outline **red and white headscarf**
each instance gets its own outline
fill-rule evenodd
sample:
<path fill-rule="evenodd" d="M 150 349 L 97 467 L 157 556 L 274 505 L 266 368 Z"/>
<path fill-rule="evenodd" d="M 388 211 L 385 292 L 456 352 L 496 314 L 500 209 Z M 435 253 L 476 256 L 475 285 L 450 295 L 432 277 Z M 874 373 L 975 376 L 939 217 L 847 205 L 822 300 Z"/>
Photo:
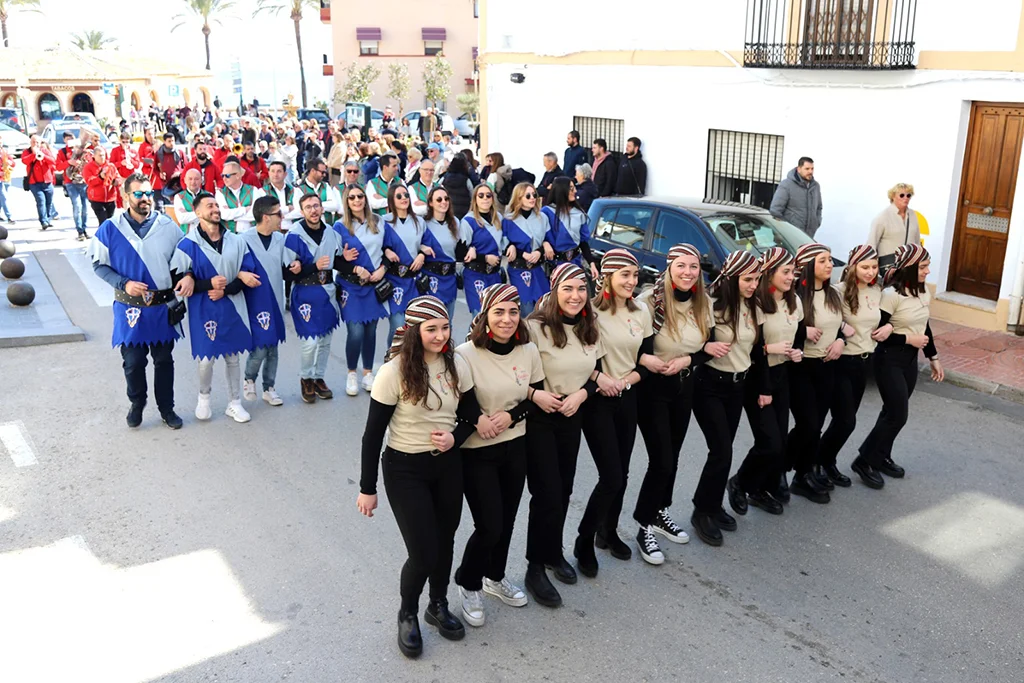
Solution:
<path fill-rule="evenodd" d="M 626 267 L 640 267 L 637 259 L 632 253 L 625 249 L 619 248 L 614 248 L 606 252 L 601 260 L 599 272 L 603 276 L 610 275 Z"/>
<path fill-rule="evenodd" d="M 795 261 L 795 257 L 782 247 L 772 247 L 761 254 L 760 258 L 761 264 L 761 272 L 765 273 L 791 263 Z"/>
<path fill-rule="evenodd" d="M 496 305 L 508 302 L 514 302 L 517 306 L 521 306 L 521 301 L 516 287 L 510 284 L 498 283 L 488 287 L 480 294 L 481 306 L 481 310 L 474 318 L 470 326 L 470 335 L 467 335 L 467 341 L 479 322 L 486 319 L 489 309 Z"/>
<path fill-rule="evenodd" d="M 719 275 L 712 284 L 710 288 L 713 294 L 728 278 L 738 278 L 750 274 L 759 272 L 761 267 L 761 263 L 759 259 L 749 252 L 744 250 L 738 250 L 730 253 L 727 257 Z"/>
<path fill-rule="evenodd" d="M 898 247 L 895 253 L 895 261 L 892 267 L 885 272 L 884 279 L 884 285 L 889 286 L 895 278 L 899 271 L 905 268 L 916 266 L 924 260 L 930 258 L 929 252 L 923 247 L 918 244 L 905 244 Z"/>
<path fill-rule="evenodd" d="M 445 304 L 435 297 L 427 295 L 416 297 L 408 303 L 405 313 L 405 323 L 396 329 L 391 345 L 385 357 L 385 363 L 399 354 L 406 332 L 414 326 L 427 321 L 437 319 L 448 319 L 449 315 Z"/>
<path fill-rule="evenodd" d="M 796 255 L 796 264 L 797 268 L 802 268 L 813 261 L 819 255 L 823 253 L 831 253 L 831 249 L 827 246 L 819 243 L 812 242 L 803 245 L 798 248 Z"/>
<path fill-rule="evenodd" d="M 652 296 L 653 320 L 653 330 L 657 334 L 664 325 L 666 302 L 665 283 L 669 267 L 676 260 L 684 256 L 690 256 L 700 261 L 701 255 L 697 248 L 690 244 L 680 243 L 670 248 L 666 258 L 667 262 L 666 269 L 659 274 L 656 279 Z"/>
<path fill-rule="evenodd" d="M 574 263 L 570 262 L 564 262 L 557 266 L 552 272 L 550 279 L 550 290 L 542 296 L 536 305 L 536 310 L 542 310 L 546 304 L 549 297 L 553 296 L 558 286 L 565 281 L 573 279 L 577 279 L 585 283 L 587 282 L 587 275 L 584 270 Z"/>
<path fill-rule="evenodd" d="M 861 262 L 868 260 L 876 260 L 879 258 L 876 250 L 872 245 L 857 245 L 849 252 L 848 261 L 848 266 L 851 267 L 855 266 Z"/>

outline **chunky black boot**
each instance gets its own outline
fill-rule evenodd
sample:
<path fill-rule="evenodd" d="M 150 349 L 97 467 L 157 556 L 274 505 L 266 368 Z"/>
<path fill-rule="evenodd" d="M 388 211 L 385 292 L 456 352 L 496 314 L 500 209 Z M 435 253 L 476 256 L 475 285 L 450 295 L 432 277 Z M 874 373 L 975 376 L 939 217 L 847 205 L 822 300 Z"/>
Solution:
<path fill-rule="evenodd" d="M 691 517 L 691 522 L 699 538 L 708 545 L 715 546 L 721 546 L 723 542 L 723 537 L 720 529 L 713 515 L 709 515 L 705 513 L 695 511 Z"/>
<path fill-rule="evenodd" d="M 611 555 L 617 559 L 624 560 L 631 560 L 632 552 L 631 548 L 622 541 L 615 530 L 610 531 L 598 531 L 596 535 L 595 542 L 596 547 L 600 549 L 606 549 L 610 551 Z"/>
<path fill-rule="evenodd" d="M 545 568 L 552 571 L 556 579 L 563 583 L 571 585 L 577 583 L 577 574 L 571 565 L 563 556 L 558 563 L 551 565 L 545 565 Z"/>
<path fill-rule="evenodd" d="M 885 484 L 883 477 L 867 461 L 859 457 L 851 464 L 851 469 L 854 473 L 858 474 L 864 484 L 873 489 L 882 489 Z"/>
<path fill-rule="evenodd" d="M 850 478 L 841 472 L 835 464 L 823 465 L 822 469 L 834 485 L 846 488 L 851 486 L 852 482 Z"/>
<path fill-rule="evenodd" d="M 465 635 L 465 629 L 461 621 L 450 613 L 446 599 L 431 600 L 424 614 L 425 621 L 429 624 L 437 627 L 440 635 L 449 640 L 461 640 Z"/>
<path fill-rule="evenodd" d="M 422 652 L 422 640 L 419 623 L 416 613 L 400 610 L 398 614 L 398 634 L 397 638 L 399 648 L 404 655 L 409 658 L 417 658 Z"/>
<path fill-rule="evenodd" d="M 558 607 L 562 605 L 562 598 L 547 576 L 544 565 L 537 563 L 528 563 L 525 579 L 525 588 L 533 597 L 536 602 L 546 607 Z"/>
<path fill-rule="evenodd" d="M 589 578 L 593 578 L 597 576 L 599 567 L 594 550 L 594 540 L 592 535 L 587 537 L 581 536 L 577 537 L 574 547 L 574 555 L 577 559 L 578 566 L 580 573 Z"/>

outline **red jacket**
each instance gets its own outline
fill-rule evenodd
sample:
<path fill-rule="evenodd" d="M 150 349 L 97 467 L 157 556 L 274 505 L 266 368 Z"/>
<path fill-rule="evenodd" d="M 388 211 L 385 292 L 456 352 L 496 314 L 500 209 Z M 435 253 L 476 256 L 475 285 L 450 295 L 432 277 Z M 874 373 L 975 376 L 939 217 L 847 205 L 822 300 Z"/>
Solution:
<path fill-rule="evenodd" d="M 114 165 L 108 161 L 101 165 L 97 163 L 94 159 L 90 159 L 82 171 L 87 187 L 87 197 L 90 201 L 101 202 L 114 202 L 117 197 L 117 189 L 120 177 Z"/>
<path fill-rule="evenodd" d="M 191 169 L 199 170 L 202 175 L 202 186 L 205 191 L 211 193 L 215 193 L 220 180 L 220 168 L 214 163 L 212 159 L 208 159 L 206 165 L 200 165 L 197 159 L 193 158 L 184 168 L 182 172 L 182 182 L 184 186 L 184 177 L 186 172 Z"/>
<path fill-rule="evenodd" d="M 30 148 L 23 151 L 21 158 L 26 167 L 31 167 L 31 176 L 28 181 L 31 183 L 44 183 L 53 184 L 55 180 L 55 175 L 56 161 L 54 153 L 49 148 L 40 148 L 40 153 L 38 157 Z"/>
<path fill-rule="evenodd" d="M 126 178 L 133 173 L 142 171 L 143 167 L 142 162 L 138 153 L 129 147 L 126 154 L 124 147 L 120 145 L 112 150 L 109 155 L 109 162 L 115 166 L 121 178 Z M 127 157 L 129 165 L 125 167 L 124 162 Z"/>
<path fill-rule="evenodd" d="M 268 168 L 265 160 L 256 154 L 251 162 L 243 154 L 239 159 L 243 170 L 251 171 L 256 177 L 259 183 L 254 186 L 261 187 L 269 180 Z M 246 182 L 244 178 L 242 182 Z"/>
<path fill-rule="evenodd" d="M 155 169 L 155 160 L 153 156 L 154 148 L 150 143 L 144 141 L 140 145 L 138 152 L 139 158 L 143 165 L 143 173 L 152 179 Z"/>
<path fill-rule="evenodd" d="M 175 179 L 182 171 L 184 167 L 184 158 L 180 151 L 176 150 L 169 150 L 162 145 L 154 150 L 153 154 L 155 162 L 156 171 L 153 178 L 153 189 L 159 190 L 172 183 Z"/>

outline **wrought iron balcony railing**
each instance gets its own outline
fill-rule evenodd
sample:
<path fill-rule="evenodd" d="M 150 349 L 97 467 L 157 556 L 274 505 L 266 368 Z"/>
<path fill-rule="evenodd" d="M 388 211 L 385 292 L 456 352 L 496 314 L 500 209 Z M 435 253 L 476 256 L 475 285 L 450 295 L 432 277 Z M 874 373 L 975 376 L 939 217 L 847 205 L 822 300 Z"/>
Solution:
<path fill-rule="evenodd" d="M 893 70 L 914 68 L 914 27 L 918 0 L 747 0 L 747 10 L 743 66 L 757 68 L 845 69 Z"/>

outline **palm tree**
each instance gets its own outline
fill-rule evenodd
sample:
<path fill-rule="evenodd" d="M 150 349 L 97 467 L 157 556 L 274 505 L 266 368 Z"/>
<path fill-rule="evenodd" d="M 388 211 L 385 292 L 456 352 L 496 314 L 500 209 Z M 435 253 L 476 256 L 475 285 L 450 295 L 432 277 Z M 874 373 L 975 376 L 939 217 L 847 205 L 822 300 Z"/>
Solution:
<path fill-rule="evenodd" d="M 12 11 L 20 11 L 42 13 L 38 8 L 40 5 L 40 0 L 0 0 L 0 30 L 2 33 L 3 47 L 9 47 L 8 36 L 7 21 Z"/>
<path fill-rule="evenodd" d="M 301 43 L 300 23 L 303 16 L 304 7 L 319 9 L 321 0 L 289 0 L 285 2 L 280 2 L 273 0 L 257 0 L 257 8 L 253 15 L 254 17 L 263 12 L 278 15 L 285 9 L 289 9 L 289 17 L 293 22 L 300 70 L 302 106 L 307 108 L 307 89 Z"/>
<path fill-rule="evenodd" d="M 72 34 L 73 43 L 79 50 L 102 50 L 107 44 L 116 42 L 113 38 L 106 36 L 103 31 L 90 31 L 86 30 L 81 34 Z"/>
<path fill-rule="evenodd" d="M 211 70 L 210 63 L 210 47 L 209 38 L 211 31 L 210 24 L 223 25 L 218 17 L 228 14 L 228 10 L 232 8 L 235 4 L 234 0 L 185 0 L 190 12 L 183 12 L 173 18 L 180 23 L 171 28 L 172 32 L 185 25 L 194 22 L 197 18 L 202 20 L 202 32 L 204 36 L 206 55 L 206 70 Z"/>

